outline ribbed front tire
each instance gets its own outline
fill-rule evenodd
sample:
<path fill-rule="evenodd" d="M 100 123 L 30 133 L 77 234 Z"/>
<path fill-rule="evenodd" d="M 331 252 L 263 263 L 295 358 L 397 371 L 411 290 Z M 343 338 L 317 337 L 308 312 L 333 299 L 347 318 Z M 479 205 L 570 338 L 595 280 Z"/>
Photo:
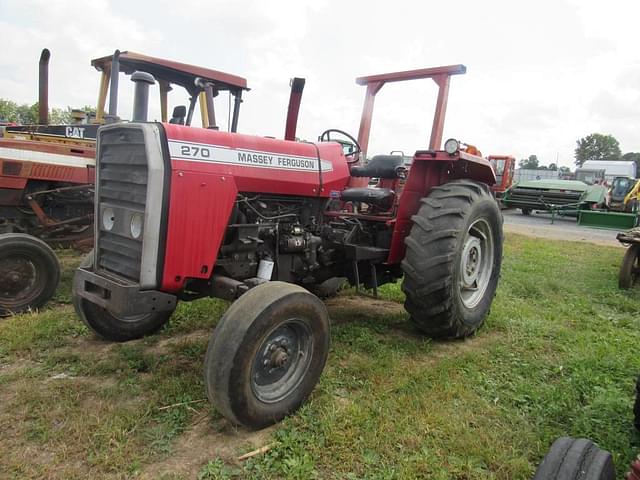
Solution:
<path fill-rule="evenodd" d="M 503 238 L 501 213 L 487 186 L 468 180 L 456 180 L 433 189 L 427 198 L 423 198 L 417 214 L 412 217 L 413 226 L 405 241 L 407 248 L 402 267 L 405 275 L 402 288 L 406 296 L 405 308 L 418 328 L 432 338 L 458 338 L 473 334 L 483 323 L 489 311 L 497 286 L 500 274 Z"/>

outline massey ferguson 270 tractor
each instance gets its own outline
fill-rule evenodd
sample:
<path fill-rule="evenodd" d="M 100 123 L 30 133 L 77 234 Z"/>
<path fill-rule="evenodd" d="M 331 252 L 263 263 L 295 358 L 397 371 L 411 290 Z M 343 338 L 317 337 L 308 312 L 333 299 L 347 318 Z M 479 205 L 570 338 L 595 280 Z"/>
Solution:
<path fill-rule="evenodd" d="M 232 422 L 256 429 L 278 421 L 298 408 L 314 388 L 326 362 L 330 338 L 328 312 L 315 293 L 345 277 L 355 287 L 373 288 L 402 278 L 406 309 L 418 329 L 433 338 L 457 338 L 473 334 L 486 318 L 499 280 L 503 241 L 501 212 L 489 189 L 496 179 L 489 161 L 464 151 L 457 140 L 448 140 L 440 151 L 450 77 L 466 71 L 462 64 L 359 78 L 356 82 L 367 87 L 358 139 L 335 129 L 325 130 L 316 143 L 294 141 L 302 87 L 294 79 L 284 140 L 146 121 L 145 91 L 154 78 L 140 71 L 131 78 L 138 81 L 133 123 L 103 126 L 98 133 L 96 179 L 95 248 L 75 273 L 73 300 L 77 313 L 91 329 L 104 338 L 122 342 L 154 333 L 168 321 L 178 302 L 213 296 L 234 301 L 217 325 L 209 343 L 204 368 L 206 391 L 213 405 Z M 439 89 L 429 148 L 417 151 L 408 171 L 401 155 L 374 155 L 365 163 L 375 96 L 386 83 L 432 77 Z M 378 184 L 368 188 L 369 178 L 379 178 Z"/>

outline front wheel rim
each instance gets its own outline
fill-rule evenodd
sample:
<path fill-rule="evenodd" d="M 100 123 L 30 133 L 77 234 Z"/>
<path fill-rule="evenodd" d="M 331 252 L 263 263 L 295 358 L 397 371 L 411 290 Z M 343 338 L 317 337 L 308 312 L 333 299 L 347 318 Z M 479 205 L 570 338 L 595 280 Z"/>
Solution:
<path fill-rule="evenodd" d="M 0 285 L 2 285 L 0 293 L 0 299 L 3 305 L 8 308 L 20 308 L 23 304 L 32 302 L 44 289 L 46 284 L 46 280 L 40 271 L 42 267 L 39 263 L 28 255 L 17 254 L 15 255 L 10 255 L 0 258 Z"/>
<path fill-rule="evenodd" d="M 265 403 L 274 403 L 284 400 L 298 387 L 305 377 L 309 369 L 313 354 L 313 346 L 311 330 L 307 323 L 299 319 L 290 319 L 277 326 L 269 332 L 257 351 L 251 369 L 251 388 L 257 399 Z"/>
<path fill-rule="evenodd" d="M 494 267 L 494 238 L 492 230 L 486 219 L 478 219 L 469 227 L 464 236 L 462 253 L 459 265 L 459 279 L 458 286 L 460 299 L 465 307 L 469 309 L 475 308 L 483 299 L 490 283 Z"/>

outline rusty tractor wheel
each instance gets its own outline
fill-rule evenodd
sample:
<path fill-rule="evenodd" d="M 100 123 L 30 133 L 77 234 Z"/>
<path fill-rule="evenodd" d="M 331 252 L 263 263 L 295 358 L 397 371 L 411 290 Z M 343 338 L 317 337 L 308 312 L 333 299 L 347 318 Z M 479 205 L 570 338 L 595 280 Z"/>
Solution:
<path fill-rule="evenodd" d="M 637 282 L 640 274 L 640 263 L 639 259 L 640 255 L 640 244 L 633 244 L 628 247 L 623 258 L 619 273 L 619 289 L 629 289 Z"/>
<path fill-rule="evenodd" d="M 405 276 L 401 287 L 406 295 L 405 308 L 418 328 L 432 338 L 458 338 L 473 334 L 482 324 L 488 313 L 497 288 L 501 267 L 503 238 L 501 213 L 487 186 L 468 180 L 457 180 L 433 189 L 428 197 L 424 198 L 417 214 L 412 217 L 413 225 L 405 241 L 407 248 L 402 266 Z"/>
<path fill-rule="evenodd" d="M 568 437 L 561 437 L 555 441 L 537 469 L 532 480 L 615 480 L 615 471 L 612 456 L 609 452 L 601 449 L 593 442 L 587 439 L 575 439 Z"/>
<path fill-rule="evenodd" d="M 85 324 L 97 335 L 107 340 L 122 342 L 137 339 L 154 333 L 162 328 L 169 320 L 173 312 L 171 311 L 146 313 L 130 316 L 116 316 L 106 309 L 87 300 L 78 295 L 74 288 L 72 295 L 72 300 L 76 313 Z M 92 249 L 82 260 L 79 268 L 92 268 L 94 255 Z"/>
<path fill-rule="evenodd" d="M 39 308 L 47 302 L 55 293 L 60 277 L 60 268 L 58 260 L 52 249 L 42 240 L 27 234 L 9 233 L 0 235 L 0 317 Z"/>
<path fill-rule="evenodd" d="M 207 395 L 216 409 L 232 422 L 253 429 L 259 429 L 274 423 L 298 409 L 310 394 L 318 381 L 327 359 L 330 335 L 328 314 L 325 306 L 316 296 L 299 286 L 274 280 L 258 286 L 250 290 L 233 303 L 221 319 L 211 337 L 204 362 L 204 378 Z"/>

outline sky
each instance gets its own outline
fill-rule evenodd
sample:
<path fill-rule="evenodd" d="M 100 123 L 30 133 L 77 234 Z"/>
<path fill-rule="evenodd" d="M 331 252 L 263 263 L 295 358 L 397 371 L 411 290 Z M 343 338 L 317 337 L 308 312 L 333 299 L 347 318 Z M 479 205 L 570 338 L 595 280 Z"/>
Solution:
<path fill-rule="evenodd" d="M 276 137 L 283 137 L 291 76 L 307 78 L 298 124 L 298 136 L 313 141 L 324 129 L 337 128 L 357 135 L 365 89 L 354 82 L 358 76 L 461 63 L 467 67 L 467 74 L 452 77 L 444 135 L 476 146 L 485 154 L 510 154 L 520 159 L 535 153 L 542 164 L 573 165 L 576 140 L 593 132 L 611 134 L 619 140 L 622 152 L 640 151 L 640 53 L 637 24 L 640 17 L 640 1 L 547 0 L 527 1 L 468 0 L 430 1 L 247 0 L 91 0 L 0 0 L 0 26 L 4 44 L 0 54 L 0 97 L 31 104 L 37 100 L 37 67 L 41 48 L 50 48 L 50 105 L 56 107 L 95 105 L 100 75 L 90 66 L 90 59 L 112 54 L 115 49 L 128 50 L 219 70 L 246 78 L 251 91 L 245 94 L 240 116 L 239 132 Z M 408 154 L 427 147 L 437 90 L 434 82 L 428 79 L 387 85 L 377 94 L 368 154 L 399 150 Z M 131 95 L 120 96 L 119 113 L 125 118 L 131 110 Z M 187 102 L 176 92 L 171 92 L 170 107 Z M 158 102 L 151 99 L 150 118 L 159 118 Z M 221 98 L 217 116 L 226 117 L 226 102 Z"/>

